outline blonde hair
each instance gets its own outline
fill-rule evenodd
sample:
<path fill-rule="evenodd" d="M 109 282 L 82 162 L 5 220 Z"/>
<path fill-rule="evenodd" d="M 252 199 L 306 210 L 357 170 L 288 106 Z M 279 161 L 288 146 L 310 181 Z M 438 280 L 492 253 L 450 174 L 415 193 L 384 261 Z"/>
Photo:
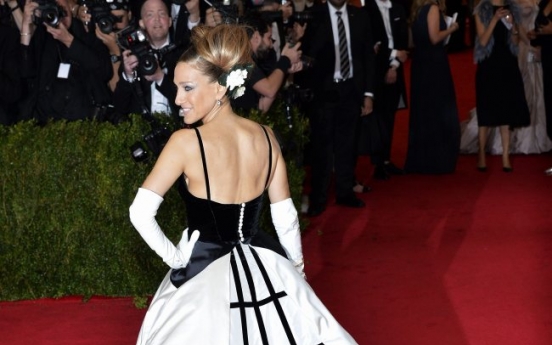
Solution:
<path fill-rule="evenodd" d="M 249 37 L 248 36 L 244 26 L 236 24 L 220 24 L 215 27 L 211 27 L 203 25 L 198 25 L 192 30 L 191 39 L 191 45 L 180 58 L 178 62 L 184 62 L 191 65 L 213 81 L 218 81 L 220 77 L 223 73 L 228 73 L 235 65 L 247 65 L 253 63 Z"/>
<path fill-rule="evenodd" d="M 446 9 L 445 0 L 414 0 L 412 4 L 411 11 L 410 21 L 410 25 L 412 25 L 416 20 L 422 7 L 428 4 L 435 4 L 438 6 L 441 13 L 445 13 Z"/>

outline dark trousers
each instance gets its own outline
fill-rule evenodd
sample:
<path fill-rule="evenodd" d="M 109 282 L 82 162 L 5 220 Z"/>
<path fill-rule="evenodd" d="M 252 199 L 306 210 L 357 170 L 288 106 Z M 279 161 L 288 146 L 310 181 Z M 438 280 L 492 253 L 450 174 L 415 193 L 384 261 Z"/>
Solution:
<path fill-rule="evenodd" d="M 375 116 L 377 121 L 374 121 L 378 127 L 380 139 L 380 145 L 376 151 L 371 156 L 371 160 L 374 165 L 380 165 L 390 160 L 392 142 L 395 122 L 395 115 L 397 110 L 400 97 L 400 88 L 397 83 L 392 84 L 385 84 L 380 88 L 380 92 L 376 93 L 374 103 L 374 112 L 370 116 Z"/>
<path fill-rule="evenodd" d="M 354 173 L 356 158 L 356 134 L 360 117 L 360 106 L 354 84 L 351 80 L 340 83 L 333 83 L 327 87 L 323 95 L 316 95 L 310 115 L 311 141 L 311 185 L 310 204 L 318 206 L 325 206 L 328 198 L 328 190 L 331 179 L 332 167 L 335 173 L 336 198 L 346 198 L 355 197 L 352 189 L 354 182 Z"/>

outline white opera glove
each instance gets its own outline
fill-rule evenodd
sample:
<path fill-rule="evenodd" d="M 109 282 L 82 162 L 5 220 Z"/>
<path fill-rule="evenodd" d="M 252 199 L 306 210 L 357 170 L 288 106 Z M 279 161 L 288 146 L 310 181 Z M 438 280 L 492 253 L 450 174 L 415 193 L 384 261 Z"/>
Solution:
<path fill-rule="evenodd" d="M 288 258 L 293 264 L 300 275 L 306 279 L 306 276 L 304 272 L 304 263 L 302 249 L 298 215 L 295 207 L 291 198 L 290 198 L 274 203 L 270 205 L 272 220 L 281 245 L 284 249 Z"/>
<path fill-rule="evenodd" d="M 165 236 L 155 219 L 156 214 L 159 207 L 163 200 L 163 198 L 155 193 L 147 189 L 139 188 L 135 198 L 129 209 L 130 220 L 145 241 L 163 260 L 168 265 L 174 269 L 183 268 L 188 264 L 193 248 L 199 236 L 199 231 L 194 231 L 190 239 L 187 238 L 187 230 L 184 231 L 183 238 L 180 242 L 178 248 Z"/>

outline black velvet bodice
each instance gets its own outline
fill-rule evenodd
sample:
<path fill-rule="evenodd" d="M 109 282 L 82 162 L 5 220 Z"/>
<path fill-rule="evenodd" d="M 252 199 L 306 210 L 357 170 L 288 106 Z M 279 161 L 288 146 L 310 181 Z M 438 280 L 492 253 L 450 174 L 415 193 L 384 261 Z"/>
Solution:
<path fill-rule="evenodd" d="M 193 249 L 188 265 L 181 269 L 172 269 L 170 279 L 174 286 L 178 287 L 198 274 L 214 261 L 231 252 L 233 248 L 241 243 L 269 249 L 285 257 L 285 253 L 278 241 L 259 229 L 259 220 L 264 198 L 264 193 L 247 202 L 238 204 L 223 204 L 211 200 L 211 196 L 209 179 L 202 140 L 198 129 L 194 128 L 196 132 L 200 146 L 206 186 L 207 199 L 200 198 L 193 195 L 186 189 L 184 195 L 188 221 L 189 236 L 196 230 L 200 231 L 200 236 Z M 272 151 L 268 134 L 265 128 L 261 126 L 267 138 L 269 145 L 269 166 L 265 186 L 268 186 L 272 162 Z"/>
<path fill-rule="evenodd" d="M 205 199 L 199 198 L 186 191 L 185 196 L 185 202 L 187 211 L 188 227 L 191 230 L 200 230 L 200 236 L 199 240 L 204 242 L 227 243 L 235 243 L 240 240 L 238 231 L 239 227 L 240 213 L 243 204 L 224 204 Z M 264 194 L 261 195 L 252 200 L 245 203 L 242 230 L 243 237 L 246 241 L 255 235 L 259 230 L 259 220 L 264 198 Z"/>

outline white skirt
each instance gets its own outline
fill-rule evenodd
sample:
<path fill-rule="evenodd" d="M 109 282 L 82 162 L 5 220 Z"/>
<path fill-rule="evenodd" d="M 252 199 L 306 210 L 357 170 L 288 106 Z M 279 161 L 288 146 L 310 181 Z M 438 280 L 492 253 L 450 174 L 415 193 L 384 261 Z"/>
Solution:
<path fill-rule="evenodd" d="M 228 254 L 218 259 L 197 275 L 177 289 L 170 281 L 170 272 L 166 275 L 154 297 L 143 322 L 137 344 L 191 344 L 195 345 L 258 344 L 336 345 L 357 344 L 353 338 L 339 325 L 308 284 L 297 272 L 289 260 L 267 249 L 241 244 Z"/>

